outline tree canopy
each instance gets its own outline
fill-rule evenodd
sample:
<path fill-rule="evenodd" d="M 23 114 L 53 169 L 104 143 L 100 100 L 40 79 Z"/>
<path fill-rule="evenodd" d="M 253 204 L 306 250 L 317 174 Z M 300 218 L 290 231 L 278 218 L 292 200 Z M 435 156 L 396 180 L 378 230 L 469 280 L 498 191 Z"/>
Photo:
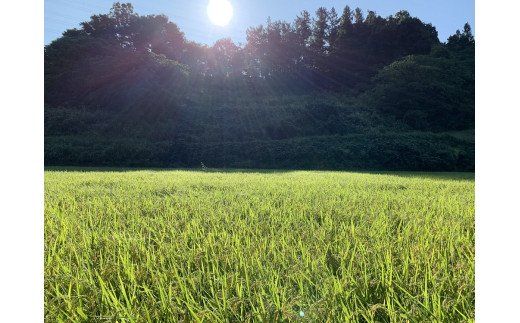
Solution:
<path fill-rule="evenodd" d="M 257 88 L 278 88 L 307 91 L 311 88 L 340 89 L 344 87 L 358 86 L 367 81 L 383 66 L 404 56 L 418 54 L 428 54 L 434 46 L 439 44 L 435 28 L 402 10 L 394 16 L 384 18 L 369 10 L 365 19 L 359 7 L 353 13 L 347 5 L 340 18 L 334 8 L 319 7 L 314 18 L 305 10 L 292 22 L 268 20 L 267 24 L 249 28 L 247 32 L 247 43 L 242 48 L 229 39 L 220 40 L 210 47 L 188 41 L 175 23 L 163 15 L 138 15 L 131 4 L 116 2 L 108 14 L 93 15 L 90 20 L 81 23 L 81 29 L 66 30 L 61 37 L 45 47 L 45 62 L 47 94 L 46 98 L 48 102 L 60 103 L 83 99 L 86 92 L 91 92 L 116 78 L 123 82 L 131 76 L 125 74 L 137 69 L 152 70 L 157 60 L 171 60 L 170 66 L 177 66 L 177 81 L 185 71 L 186 82 L 200 86 L 228 86 L 248 88 L 253 82 Z M 464 33 L 450 37 L 449 47 L 466 46 L 472 34 L 465 28 Z M 92 84 L 88 82 L 70 83 L 70 79 L 77 79 L 79 75 L 97 78 Z M 114 66 L 110 77 L 96 68 L 106 63 Z M 156 77 L 142 75 L 151 81 Z M 63 91 L 64 86 L 71 91 Z M 145 63 L 151 66 L 143 67 Z"/>

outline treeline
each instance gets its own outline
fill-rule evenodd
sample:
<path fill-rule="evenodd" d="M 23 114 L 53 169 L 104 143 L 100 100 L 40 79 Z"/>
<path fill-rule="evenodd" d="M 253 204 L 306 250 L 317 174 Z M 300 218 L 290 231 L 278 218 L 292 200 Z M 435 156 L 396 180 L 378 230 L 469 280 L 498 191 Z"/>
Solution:
<path fill-rule="evenodd" d="M 319 8 L 313 17 L 305 10 L 292 22 L 267 20 L 267 24 L 247 29 L 247 44 L 239 47 L 229 39 L 221 39 L 211 47 L 188 41 L 176 24 L 163 15 L 137 15 L 129 3 L 115 3 L 108 14 L 94 15 L 79 28 L 65 31 L 61 37 L 45 47 L 45 126 L 46 164 L 120 164 L 197 166 L 201 161 L 221 167 L 244 165 L 250 167 L 317 167 L 348 168 L 395 169 L 396 165 L 384 161 L 390 155 L 400 155 L 400 165 L 412 169 L 472 169 L 472 142 L 427 133 L 469 130 L 474 127 L 474 40 L 468 23 L 443 44 L 438 40 L 436 28 L 403 11 L 384 18 L 371 11 L 364 15 L 362 9 L 346 6 L 340 16 L 335 9 Z M 373 146 L 367 138 L 381 138 L 371 154 L 361 153 L 361 145 L 343 142 L 351 140 Z M 241 155 L 247 145 L 278 147 L 249 153 L 247 158 Z M 287 152 L 302 146 L 299 154 L 282 154 L 284 144 Z M 119 150 L 119 159 L 102 148 Z M 265 162 L 264 152 L 272 155 L 273 151 L 279 154 Z M 416 149 L 417 142 L 433 142 Z"/>
<path fill-rule="evenodd" d="M 45 47 L 45 63 L 48 89 L 46 98 L 48 102 L 78 101 L 84 99 L 87 94 L 116 80 L 134 83 L 137 76 L 141 84 L 145 79 L 162 83 L 175 82 L 178 92 L 188 88 L 213 88 L 247 89 L 259 91 L 263 89 L 295 89 L 352 87 L 366 81 L 385 65 L 407 55 L 429 54 L 433 47 L 440 45 L 435 27 L 411 16 L 407 11 L 400 11 L 394 15 L 384 18 L 369 10 L 365 18 L 361 9 L 351 10 L 348 5 L 339 17 L 335 9 L 318 8 L 314 18 L 305 10 L 292 23 L 268 20 L 266 25 L 247 29 L 247 44 L 241 48 L 228 39 L 219 40 L 211 47 L 188 41 L 176 25 L 163 15 L 153 15 L 141 16 L 135 13 L 131 4 L 115 3 L 109 14 L 93 15 L 90 21 L 81 23 L 82 28 L 67 30 L 62 37 Z M 453 47 L 463 39 L 473 39 L 468 25 L 458 39 L 450 38 L 447 45 Z"/>

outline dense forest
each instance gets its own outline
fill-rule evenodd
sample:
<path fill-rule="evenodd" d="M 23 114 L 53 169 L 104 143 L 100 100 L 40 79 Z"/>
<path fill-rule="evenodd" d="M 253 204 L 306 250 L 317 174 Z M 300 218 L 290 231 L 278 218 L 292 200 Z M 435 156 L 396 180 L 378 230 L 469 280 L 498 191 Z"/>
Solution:
<path fill-rule="evenodd" d="M 239 46 L 230 39 L 220 39 L 212 47 L 189 41 L 175 23 L 163 15 L 137 15 L 130 3 L 115 3 L 108 14 L 94 15 L 79 28 L 66 30 L 60 38 L 45 46 L 45 165 L 173 167 L 236 167 L 245 168 L 393 170 L 474 170 L 474 55 L 475 42 L 469 24 L 465 24 L 462 32 L 458 30 L 444 43 L 439 41 L 436 28 L 402 10 L 386 18 L 374 12 L 346 6 L 340 14 L 335 9 L 319 8 L 313 15 L 303 10 L 293 22 L 267 20 L 267 24 L 247 29 L 247 44 Z"/>

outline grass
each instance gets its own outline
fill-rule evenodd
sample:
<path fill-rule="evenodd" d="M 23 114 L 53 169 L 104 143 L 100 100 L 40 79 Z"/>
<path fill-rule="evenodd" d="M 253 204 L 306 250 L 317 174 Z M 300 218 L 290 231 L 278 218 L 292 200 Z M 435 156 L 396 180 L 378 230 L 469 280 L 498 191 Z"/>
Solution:
<path fill-rule="evenodd" d="M 238 322 L 256 321 L 277 322 L 445 322 L 474 321 L 474 174 L 357 173 L 300 171 L 290 172 L 222 172 L 125 170 L 62 171 L 53 169 L 45 171 L 45 321 L 50 322 Z"/>

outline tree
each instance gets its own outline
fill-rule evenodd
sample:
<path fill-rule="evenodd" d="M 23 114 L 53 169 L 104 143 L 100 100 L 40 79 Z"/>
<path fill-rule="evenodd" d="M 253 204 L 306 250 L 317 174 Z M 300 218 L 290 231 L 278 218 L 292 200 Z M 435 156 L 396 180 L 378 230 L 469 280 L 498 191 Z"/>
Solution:
<path fill-rule="evenodd" d="M 395 15 L 395 19 L 397 24 L 400 24 L 404 22 L 409 19 L 411 19 L 410 13 L 408 11 L 404 10 L 399 10 Z"/>
<path fill-rule="evenodd" d="M 131 32 L 129 28 L 138 16 L 134 12 L 132 4 L 128 3 L 122 4 L 116 1 L 108 14 L 92 15 L 89 22 L 81 22 L 82 29 L 88 34 L 97 37 L 104 37 L 117 39 L 122 47 L 125 47 L 131 45 Z"/>
<path fill-rule="evenodd" d="M 133 21 L 138 16 L 134 12 L 133 4 L 129 3 L 122 3 L 116 2 L 111 9 L 109 16 L 114 19 L 115 25 L 115 30 L 123 30 L 131 25 Z"/>
<path fill-rule="evenodd" d="M 328 14 L 328 21 L 327 40 L 328 46 L 327 44 L 328 51 L 334 50 L 333 49 L 335 44 L 338 37 L 340 24 L 341 22 L 341 18 L 339 18 L 337 13 L 334 7 L 332 7 Z"/>
<path fill-rule="evenodd" d="M 355 24 L 359 25 L 363 23 L 364 21 L 364 19 L 362 11 L 358 6 L 355 10 L 354 16 L 354 20 Z"/>
<path fill-rule="evenodd" d="M 365 24 L 370 25 L 374 25 L 377 21 L 378 16 L 377 15 L 375 11 L 369 10 L 366 18 L 364 22 Z"/>
<path fill-rule="evenodd" d="M 471 27 L 469 23 L 465 23 L 462 34 L 458 29 L 455 34 L 449 37 L 447 42 L 447 46 L 450 50 L 457 51 L 462 51 L 473 48 L 474 50 L 475 41 L 471 31 Z"/>
<path fill-rule="evenodd" d="M 473 43 L 474 43 L 474 37 L 473 37 L 470 24 L 467 22 L 466 22 L 463 29 L 463 36 L 467 38 L 468 42 Z"/>
<path fill-rule="evenodd" d="M 267 39 L 264 27 L 262 25 L 255 27 L 251 27 L 246 30 L 246 35 L 247 43 L 245 49 L 248 55 L 246 66 L 248 76 L 253 77 L 264 77 L 268 72 L 265 63 L 264 58 L 266 54 L 267 43 Z"/>
<path fill-rule="evenodd" d="M 346 5 L 343 11 L 338 28 L 337 38 L 333 46 L 337 49 L 344 49 L 347 47 L 348 39 L 351 37 L 353 29 L 352 26 L 352 19 L 353 15 L 350 6 Z"/>
<path fill-rule="evenodd" d="M 239 57 L 239 53 L 242 50 L 229 38 L 225 38 L 217 41 L 215 43 L 211 48 L 212 54 L 215 60 L 215 74 L 219 74 L 223 75 L 227 77 L 238 74 L 240 73 L 244 63 L 240 61 Z"/>
<path fill-rule="evenodd" d="M 297 35 L 298 45 L 301 47 L 306 47 L 310 38 L 312 34 L 311 23 L 311 19 L 310 15 L 308 11 L 304 10 L 296 19 L 294 24 L 295 26 L 295 31 Z"/>
<path fill-rule="evenodd" d="M 308 53 L 309 55 L 308 47 L 312 33 L 311 24 L 311 19 L 310 15 L 308 11 L 304 10 L 299 16 L 297 16 L 294 22 L 294 27 L 295 39 L 296 43 L 294 45 L 295 49 L 296 64 L 299 66 L 303 66 L 308 63 Z"/>
<path fill-rule="evenodd" d="M 320 54 L 325 52 L 325 48 L 327 35 L 327 31 L 329 27 L 328 18 L 328 13 L 326 8 L 321 7 L 316 10 L 316 17 L 313 21 L 312 38 L 310 46 L 313 51 Z"/>

